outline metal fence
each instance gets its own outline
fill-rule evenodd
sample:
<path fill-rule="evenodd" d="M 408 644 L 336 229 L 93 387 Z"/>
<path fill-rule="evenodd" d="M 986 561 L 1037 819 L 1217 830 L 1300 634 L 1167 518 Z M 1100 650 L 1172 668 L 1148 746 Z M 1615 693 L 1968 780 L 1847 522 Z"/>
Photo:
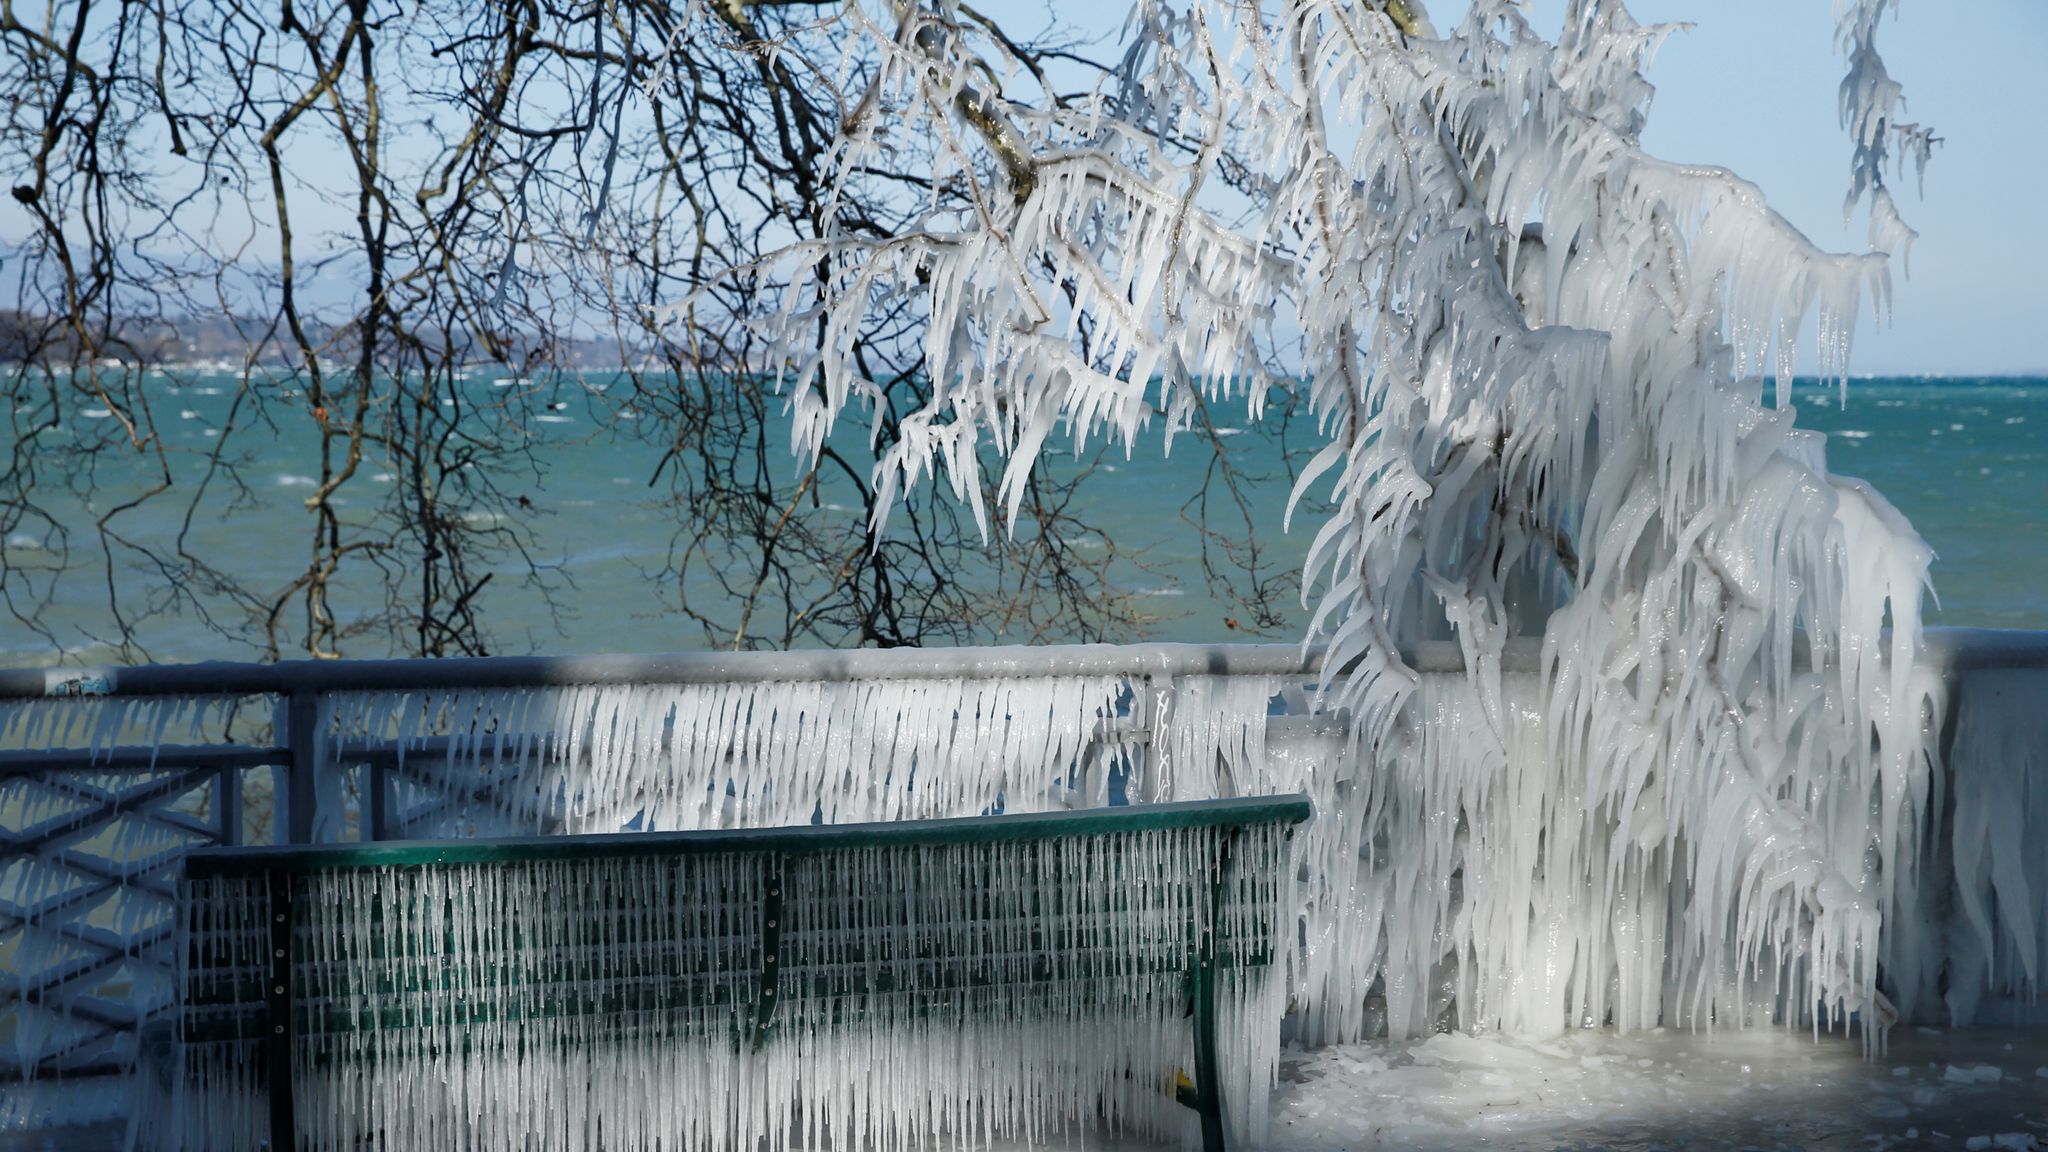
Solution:
<path fill-rule="evenodd" d="M 386 838 L 436 826 L 421 813 L 487 800 L 488 781 L 452 797 L 446 774 L 435 767 L 449 743 L 476 737 L 425 726 L 404 736 L 352 737 L 338 728 L 337 702 L 373 692 L 417 701 L 451 693 L 528 694 L 606 686 L 816 682 L 1098 679 L 1123 686 L 1075 755 L 1077 764 L 1110 751 L 1123 788 L 1158 761 L 1177 685 L 1241 681 L 1263 700 L 1272 685 L 1287 686 L 1257 716 L 1256 738 L 1304 748 L 1334 748 L 1342 722 L 1312 714 L 1300 687 L 1314 681 L 1321 654 L 1292 645 L 1163 645 L 450 659 L 0 670 L 0 1126 L 36 1126 L 81 1118 L 61 1115 L 65 1094 L 33 1091 L 38 1086 L 124 1076 L 135 1067 L 143 1024 L 169 1006 L 174 990 L 172 890 L 186 852 L 216 845 Z M 1962 682 L 1979 669 L 2048 669 L 2048 633 L 1937 630 L 1930 633 L 1922 662 L 1948 683 L 1952 721 Z M 1406 654 L 1421 673 L 1450 673 L 1461 668 L 1456 647 L 1445 643 Z M 1508 671 L 1534 669 L 1537 648 L 1517 643 L 1506 653 Z M 1215 717 L 1180 716 L 1182 726 L 1214 725 Z M 1206 755 L 1232 738 L 1209 733 Z"/>
<path fill-rule="evenodd" d="M 1311 677 L 1315 656 L 1293 646 L 1087 646 L 1031 648 L 293 662 L 0 670 L 0 961 L 0 1048 L 0 1126 L 39 1125 L 50 1101 L 33 1092 L 5 1100 L 8 1087 L 125 1075 L 135 1067 L 142 1024 L 168 1007 L 174 992 L 172 892 L 185 854 L 210 846 L 393 838 L 434 826 L 426 812 L 451 802 L 437 765 L 448 734 L 365 742 L 333 738 L 334 701 L 362 693 L 511 692 L 590 686 L 983 678 L 1113 677 L 1136 685 L 1183 676 Z M 1120 747 L 1127 760 L 1142 760 L 1150 697 L 1142 690 L 1126 694 L 1116 719 L 1091 735 L 1092 743 Z"/>

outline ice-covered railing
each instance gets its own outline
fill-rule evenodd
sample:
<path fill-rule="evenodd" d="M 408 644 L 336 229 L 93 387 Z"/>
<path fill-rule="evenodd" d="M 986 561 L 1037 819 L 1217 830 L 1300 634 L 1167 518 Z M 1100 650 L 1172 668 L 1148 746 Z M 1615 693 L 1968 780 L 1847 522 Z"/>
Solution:
<path fill-rule="evenodd" d="M 0 871 L 9 1109 L 19 1118 L 84 1106 L 88 1094 L 53 1088 L 56 1073 L 117 1072 L 132 1064 L 138 1026 L 165 1004 L 168 879 L 189 847 L 267 836 L 296 841 L 623 829 L 675 829 L 946 816 L 1301 791 L 1317 798 L 1298 885 L 1302 944 L 1287 968 L 1300 1037 L 1317 1042 L 1454 1027 L 1543 1032 L 1590 1024 L 1626 1028 L 1811 1022 L 1815 1012 L 1769 972 L 1728 961 L 1740 924 L 1712 921 L 1678 869 L 1614 868 L 1594 848 L 1614 834 L 1608 816 L 1585 811 L 1586 765 L 1550 735 L 1536 689 L 1543 653 L 1518 641 L 1504 649 L 1501 707 L 1480 702 L 1454 645 L 1425 646 L 1406 655 L 1420 674 L 1404 739 L 1375 763 L 1350 762 L 1345 718 L 1314 710 L 1315 653 L 1288 646 L 1170 645 L 165 666 L 93 672 L 0 671 L 0 766 L 9 857 Z M 1919 1019 L 2027 1019 L 2048 962 L 2048 633 L 1933 632 L 1912 677 L 1948 730 L 1927 795 L 1889 799 L 1928 832 L 1914 852 L 1880 868 L 1906 914 L 1871 919 L 1881 941 L 1882 990 L 1897 1011 Z M 1809 939 L 1773 940 L 1764 961 L 1810 962 Z M 76 1059 L 83 1027 L 92 1032 L 95 1061 Z M 1667 833 L 1650 819 L 1632 833 L 1646 842 Z M 1882 811 L 1886 796 L 1836 799 Z M 1680 835 L 1661 858 L 1699 849 Z M 1489 711 L 1507 718 L 1496 741 Z"/>
<path fill-rule="evenodd" d="M 1262 755 L 1271 696 L 1306 680 L 1307 657 L 1293 647 L 1077 647 L 1030 649 L 153 666 L 121 669 L 0 671 L 0 771 L 7 773 L 6 829 L 11 845 L 0 909 L 7 917 L 0 1022 L 14 1039 L 0 1103 L 13 1125 L 89 1119 L 118 1107 L 116 1080 L 134 1066 L 143 1026 L 170 1002 L 169 890 L 185 851 L 217 842 L 290 841 L 470 835 L 491 831 L 591 831 L 909 818 L 1224 795 L 1264 778 L 1247 759 Z M 105 904 L 149 909 L 147 926 L 87 921 L 86 912 Z M 108 992 L 105 969 L 148 976 Z M 90 950 L 89 984 L 80 984 L 79 949 Z"/>
<path fill-rule="evenodd" d="M 289 755 L 265 741 L 226 743 L 247 728 L 246 702 L 209 695 L 150 696 L 112 707 L 77 697 L 34 698 L 42 692 L 99 691 L 105 680 L 36 671 L 6 674 L 8 699 L 0 699 L 0 1038 L 0 1130 L 97 1120 L 124 1110 L 142 1024 L 169 1007 L 174 994 L 173 897 L 179 862 L 193 847 L 271 841 L 273 797 Z M 118 715 L 120 724 L 94 728 Z"/>
<path fill-rule="evenodd" d="M 189 859 L 181 911 L 189 953 L 177 1059 L 155 1066 L 177 1086 L 147 1106 L 152 1148 L 200 1151 L 270 1145 L 310 1152 L 378 1148 L 530 1152 L 633 1148 L 717 1152 L 830 1147 L 870 1150 L 979 1146 L 993 1138 L 1039 1146 L 1081 1128 L 1173 1138 L 1200 1128 L 1204 1150 L 1262 1142 L 1285 992 L 1271 965 L 1290 932 L 1291 829 L 1311 808 L 1300 796 L 982 818 L 638 836 L 546 837 L 212 852 Z M 1191 1072 L 1194 1112 L 1178 1107 L 1177 1071 Z"/>

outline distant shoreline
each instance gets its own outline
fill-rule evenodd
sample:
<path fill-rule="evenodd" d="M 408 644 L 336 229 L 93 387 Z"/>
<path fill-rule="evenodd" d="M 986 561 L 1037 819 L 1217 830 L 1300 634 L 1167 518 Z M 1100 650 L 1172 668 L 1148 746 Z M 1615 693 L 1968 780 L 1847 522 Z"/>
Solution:
<path fill-rule="evenodd" d="M 189 360 L 144 360 L 133 363 L 117 358 L 101 358 L 98 366 L 120 370 L 135 368 L 158 374 L 185 373 L 239 374 L 245 367 L 297 374 L 301 366 L 273 355 L 246 363 L 218 357 Z M 1945 373 L 1871 371 L 1850 373 L 1847 378 L 1850 385 L 1865 382 L 1945 384 L 1954 382 L 2009 384 L 2024 386 L 2048 385 L 2048 367 L 2035 372 Z M 655 370 L 623 362 L 536 363 L 522 366 L 491 359 L 484 359 L 458 365 L 454 370 L 463 377 L 492 372 L 528 376 L 554 374 L 624 373 Z M 0 373 L 45 367 L 37 362 L 0 357 Z M 1793 377 L 1795 386 L 1823 386 L 1835 383 L 1837 378 L 1801 373 Z"/>

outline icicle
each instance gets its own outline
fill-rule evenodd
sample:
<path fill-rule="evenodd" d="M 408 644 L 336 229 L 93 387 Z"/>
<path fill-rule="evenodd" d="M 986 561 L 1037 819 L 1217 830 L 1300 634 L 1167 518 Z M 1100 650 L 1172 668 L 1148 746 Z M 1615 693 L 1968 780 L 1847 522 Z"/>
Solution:
<path fill-rule="evenodd" d="M 406 778 L 422 799 L 397 818 L 407 836 L 470 830 L 587 832 L 731 827 L 972 815 L 997 806 L 1027 812 L 1064 804 L 1123 688 L 1117 677 L 1039 679 L 893 680 L 601 686 L 408 694 L 360 693 L 335 696 L 323 728 L 342 744 L 390 740 L 407 750 Z"/>

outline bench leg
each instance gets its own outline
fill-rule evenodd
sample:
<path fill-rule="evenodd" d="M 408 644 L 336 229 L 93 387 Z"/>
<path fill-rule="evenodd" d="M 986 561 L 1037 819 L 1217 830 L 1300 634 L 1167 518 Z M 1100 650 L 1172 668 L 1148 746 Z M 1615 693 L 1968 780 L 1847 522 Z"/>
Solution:
<path fill-rule="evenodd" d="M 292 1008 L 294 993 L 292 986 L 292 895 L 291 876 L 278 871 L 269 878 L 271 924 L 269 928 L 271 959 L 266 996 L 270 1033 L 267 1038 L 270 1131 L 269 1152 L 291 1152 L 295 1147 L 294 1087 L 292 1077 Z"/>
<path fill-rule="evenodd" d="M 1192 984 L 1196 1105 L 1200 1119 L 1204 1152 L 1226 1152 L 1220 1080 L 1216 1047 L 1216 983 L 1214 957 L 1206 943 L 1195 964 Z"/>

